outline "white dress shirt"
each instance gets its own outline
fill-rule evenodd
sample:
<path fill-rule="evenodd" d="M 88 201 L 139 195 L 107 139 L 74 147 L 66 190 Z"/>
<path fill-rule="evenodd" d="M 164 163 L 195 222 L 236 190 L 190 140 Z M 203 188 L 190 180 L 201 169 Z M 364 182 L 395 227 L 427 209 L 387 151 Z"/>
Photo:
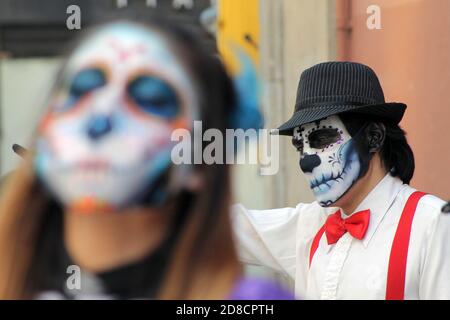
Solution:
<path fill-rule="evenodd" d="M 310 267 L 309 260 L 311 244 L 318 231 L 324 224 L 328 215 L 335 213 L 339 208 L 323 208 L 316 202 L 308 204 L 301 203 L 294 208 L 285 208 L 269 210 L 248 210 L 241 205 L 234 205 L 233 210 L 233 220 L 236 238 L 241 260 L 246 263 L 266 266 L 291 277 L 295 282 L 295 292 L 298 298 L 309 299 L 385 299 L 388 264 L 392 244 L 399 220 L 409 196 L 416 190 L 388 174 L 359 205 L 355 212 L 367 209 L 371 211 L 369 227 L 363 239 L 358 241 L 347 232 L 335 245 L 328 245 L 325 234 L 321 239 Z M 445 202 L 432 195 L 426 195 L 419 201 L 412 225 L 406 269 L 405 299 L 450 299 L 450 214 L 440 213 Z"/>

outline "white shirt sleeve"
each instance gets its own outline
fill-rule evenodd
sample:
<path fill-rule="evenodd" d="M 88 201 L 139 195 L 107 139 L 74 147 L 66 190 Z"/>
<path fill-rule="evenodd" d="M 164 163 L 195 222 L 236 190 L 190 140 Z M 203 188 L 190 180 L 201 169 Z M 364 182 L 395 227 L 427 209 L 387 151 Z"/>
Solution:
<path fill-rule="evenodd" d="M 420 280 L 419 293 L 420 299 L 430 299 L 434 300 L 441 299 L 450 300 L 450 214 L 440 213 L 440 207 L 433 206 L 429 208 L 431 212 L 428 213 L 435 217 L 429 227 L 427 234 L 427 240 L 424 246 L 424 250 L 422 266 L 420 274 Z"/>
<path fill-rule="evenodd" d="M 239 204 L 232 207 L 232 216 L 235 238 L 240 259 L 244 263 L 258 265 L 267 267 L 275 271 L 286 274 L 293 279 L 295 278 L 296 252 L 296 231 L 300 205 L 296 208 L 287 208 L 268 210 L 249 210 Z"/>

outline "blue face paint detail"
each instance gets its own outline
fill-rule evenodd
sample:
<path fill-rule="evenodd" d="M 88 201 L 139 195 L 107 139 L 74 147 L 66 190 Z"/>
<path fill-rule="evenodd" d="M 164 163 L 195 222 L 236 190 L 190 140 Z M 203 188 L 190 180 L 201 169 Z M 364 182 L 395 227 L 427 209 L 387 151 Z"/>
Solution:
<path fill-rule="evenodd" d="M 254 65 L 249 56 L 242 50 L 239 49 L 237 51 L 237 56 L 239 60 L 241 69 L 239 73 L 235 78 L 234 83 L 237 96 L 237 102 L 236 109 L 231 116 L 230 121 L 232 128 L 245 130 L 250 129 L 259 129 L 263 127 L 264 123 L 262 115 L 259 109 L 260 104 L 259 101 L 259 83 L 257 73 Z"/>
<path fill-rule="evenodd" d="M 101 115 L 97 115 L 90 119 L 88 125 L 87 129 L 87 133 L 90 139 L 95 141 L 111 132 L 113 128 L 112 121 L 110 116 Z"/>
<path fill-rule="evenodd" d="M 338 152 L 343 164 L 342 170 L 335 175 L 327 176 L 322 175 L 322 177 L 309 185 L 312 189 L 316 186 L 320 186 L 319 190 L 313 191 L 316 196 L 327 195 L 331 188 L 329 184 L 333 183 L 333 188 L 341 188 L 340 195 L 336 198 L 330 199 L 326 201 L 320 201 L 320 206 L 330 206 L 341 198 L 359 179 L 361 170 L 361 164 L 358 153 L 355 147 L 353 139 L 351 139 L 341 146 Z M 348 187 L 343 190 L 341 185 L 347 181 Z M 355 167 L 359 169 L 356 171 L 351 169 Z"/>
<path fill-rule="evenodd" d="M 179 114 L 180 108 L 175 91 L 165 82 L 159 79 L 148 76 L 139 76 L 128 85 L 128 95 L 144 112 L 168 119 L 173 119 Z"/>
<path fill-rule="evenodd" d="M 103 71 L 99 69 L 85 69 L 76 74 L 71 83 L 69 91 L 69 98 L 66 107 L 70 106 L 77 102 L 78 100 L 86 94 L 105 85 L 106 83 L 106 77 Z"/>
<path fill-rule="evenodd" d="M 160 154 L 155 160 L 153 164 L 153 168 L 151 168 L 148 174 L 149 181 L 153 182 L 157 180 L 160 175 L 167 171 L 170 166 L 172 162 L 171 160 L 171 156 L 169 151 Z M 162 186 L 153 193 L 152 198 L 148 200 L 154 204 L 160 204 L 164 202 L 168 195 L 167 185 Z"/>
<path fill-rule="evenodd" d="M 53 193 L 54 191 L 48 183 L 45 175 L 49 167 L 51 167 L 51 162 L 48 150 L 47 144 L 42 139 L 38 139 L 37 142 L 36 147 L 38 151 L 33 161 L 33 166 L 36 173 L 37 178 L 43 185 L 46 189 Z"/>
<path fill-rule="evenodd" d="M 167 198 L 168 194 L 167 185 L 162 185 L 155 189 L 155 183 L 161 175 L 163 175 L 168 169 L 172 163 L 171 158 L 171 154 L 170 149 L 162 152 L 153 160 L 146 173 L 147 180 L 147 184 L 143 186 L 142 191 L 133 198 L 124 206 L 134 203 L 138 203 L 143 200 L 147 203 L 154 205 L 159 205 L 163 203 Z M 147 190 L 154 189 L 152 193 L 150 198 L 142 199 L 142 196 L 146 195 Z"/>
<path fill-rule="evenodd" d="M 35 171 L 38 177 L 42 177 L 43 174 L 48 160 L 47 153 L 45 152 L 37 152 L 33 162 L 33 165 L 35 169 Z M 37 150 L 40 150 L 45 149 L 43 140 L 38 138 L 37 142 L 36 147 L 37 145 Z"/>

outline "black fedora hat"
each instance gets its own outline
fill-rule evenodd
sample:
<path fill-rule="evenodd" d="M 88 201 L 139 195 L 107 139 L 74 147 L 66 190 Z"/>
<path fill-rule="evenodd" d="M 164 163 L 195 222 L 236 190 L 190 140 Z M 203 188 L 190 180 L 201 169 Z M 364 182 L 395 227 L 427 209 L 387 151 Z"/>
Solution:
<path fill-rule="evenodd" d="M 280 135 L 292 135 L 293 129 L 304 124 L 324 118 L 329 116 L 346 112 L 358 113 L 380 117 L 398 124 L 401 120 L 407 107 L 405 104 L 393 102 L 389 103 L 385 102 L 384 94 L 377 76 L 371 68 L 363 64 L 351 62 L 324 62 L 316 65 L 304 71 L 300 77 L 294 114 L 290 119 L 278 128 Z"/>

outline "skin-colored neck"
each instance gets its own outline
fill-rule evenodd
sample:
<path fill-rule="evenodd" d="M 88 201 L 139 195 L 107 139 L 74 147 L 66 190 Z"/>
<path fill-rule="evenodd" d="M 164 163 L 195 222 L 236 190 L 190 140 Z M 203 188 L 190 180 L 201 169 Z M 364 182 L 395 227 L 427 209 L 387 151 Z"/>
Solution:
<path fill-rule="evenodd" d="M 358 206 L 384 177 L 385 177 L 387 173 L 382 164 L 381 159 L 378 153 L 375 154 L 370 163 L 366 175 L 356 182 L 346 194 L 332 206 L 340 207 L 346 215 L 350 215 L 355 211 Z"/>
<path fill-rule="evenodd" d="M 64 241 L 69 254 L 74 262 L 83 269 L 92 272 L 104 272 L 140 260 L 157 248 L 161 244 L 169 226 L 167 215 L 159 210 L 152 212 L 148 209 L 135 209 L 131 211 L 108 214 L 96 214 L 86 215 L 70 212 L 65 212 L 64 223 Z"/>

